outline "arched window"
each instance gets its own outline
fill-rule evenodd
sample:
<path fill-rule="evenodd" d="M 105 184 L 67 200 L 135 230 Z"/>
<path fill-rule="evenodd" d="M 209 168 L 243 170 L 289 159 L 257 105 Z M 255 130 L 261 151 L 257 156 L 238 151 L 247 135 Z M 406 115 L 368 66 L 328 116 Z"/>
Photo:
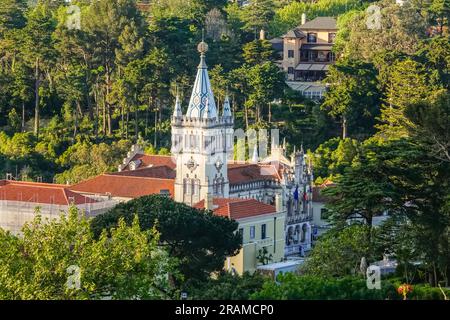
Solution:
<path fill-rule="evenodd" d="M 185 178 L 183 180 L 183 190 L 185 195 L 190 195 L 190 189 L 189 180 L 191 179 Z"/>
<path fill-rule="evenodd" d="M 301 236 L 301 232 L 300 225 L 298 225 L 295 227 L 295 231 L 294 242 L 295 244 L 299 243 Z"/>
<path fill-rule="evenodd" d="M 302 225 L 301 241 L 301 242 L 305 242 L 307 234 L 307 225 L 305 224 Z"/>
<path fill-rule="evenodd" d="M 198 179 L 192 179 L 191 183 L 192 185 L 193 195 L 199 195 L 200 191 L 200 180 Z"/>

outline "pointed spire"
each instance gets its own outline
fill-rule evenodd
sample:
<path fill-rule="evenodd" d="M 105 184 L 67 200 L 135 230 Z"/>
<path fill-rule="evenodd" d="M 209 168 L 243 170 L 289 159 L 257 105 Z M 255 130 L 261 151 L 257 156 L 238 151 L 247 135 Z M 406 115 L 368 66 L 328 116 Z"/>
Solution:
<path fill-rule="evenodd" d="M 202 39 L 197 48 L 200 53 L 200 61 L 197 72 L 196 78 L 192 92 L 186 116 L 192 118 L 217 119 L 217 110 L 213 93 L 212 91 L 209 77 L 207 67 L 205 60 L 205 55 L 208 50 L 208 46 Z"/>
<path fill-rule="evenodd" d="M 177 92 L 175 105 L 173 115 L 174 118 L 180 118 L 184 115 L 182 113 L 181 104 L 179 98 L 178 92 Z"/>
<path fill-rule="evenodd" d="M 223 107 L 223 117 L 232 117 L 231 109 L 229 99 L 228 93 L 225 98 L 225 99 Z"/>
<path fill-rule="evenodd" d="M 253 151 L 253 153 L 251 161 L 253 163 L 258 163 L 258 158 L 259 160 L 258 153 L 257 144 L 255 143 Z"/>
<path fill-rule="evenodd" d="M 209 108 L 210 102 L 209 100 L 206 100 L 205 110 L 204 114 L 204 118 L 211 118 L 211 113 L 212 111 L 210 107 Z"/>

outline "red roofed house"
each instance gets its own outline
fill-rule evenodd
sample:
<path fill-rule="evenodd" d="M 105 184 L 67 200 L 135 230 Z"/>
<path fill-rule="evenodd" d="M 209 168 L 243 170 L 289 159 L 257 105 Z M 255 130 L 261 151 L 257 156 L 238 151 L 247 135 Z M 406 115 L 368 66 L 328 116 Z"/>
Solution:
<path fill-rule="evenodd" d="M 157 167 L 144 168 L 136 170 L 113 173 L 103 174 L 71 186 L 70 189 L 87 196 L 104 199 L 112 199 L 118 201 L 126 201 L 143 196 L 153 194 L 160 194 L 173 196 L 174 192 L 174 179 L 175 171 L 165 166 L 159 166 Z"/>
<path fill-rule="evenodd" d="M 30 221 L 34 218 L 37 206 L 41 214 L 44 218 L 57 218 L 63 212 L 67 212 L 69 206 L 73 205 L 84 211 L 89 215 L 93 215 L 101 213 L 114 204 L 108 203 L 101 203 L 96 200 L 77 193 L 68 189 L 66 185 L 5 180 L 0 180 L 0 227 L 15 233 L 19 232 L 25 222 Z"/>
<path fill-rule="evenodd" d="M 242 236 L 243 241 L 241 250 L 236 256 L 228 257 L 225 263 L 225 269 L 241 274 L 246 271 L 253 272 L 262 264 L 263 248 L 267 250 L 265 256 L 272 259 L 269 261 L 282 261 L 284 258 L 284 249 L 285 244 L 284 237 L 285 212 L 281 207 L 281 201 L 278 201 L 278 209 L 274 206 L 260 202 L 254 199 L 228 198 L 215 198 L 209 197 L 206 201 L 202 200 L 193 206 L 197 208 L 211 210 L 217 215 L 227 217 L 238 222 L 238 231 Z"/>

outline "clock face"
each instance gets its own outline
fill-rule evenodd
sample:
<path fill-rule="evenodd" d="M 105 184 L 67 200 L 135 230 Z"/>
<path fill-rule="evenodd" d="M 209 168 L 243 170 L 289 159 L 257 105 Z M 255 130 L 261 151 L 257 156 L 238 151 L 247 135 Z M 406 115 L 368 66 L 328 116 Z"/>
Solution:
<path fill-rule="evenodd" d="M 215 164 L 215 166 L 218 172 L 219 171 L 220 171 L 222 167 L 223 164 L 222 163 L 220 160 L 217 160 Z"/>
<path fill-rule="evenodd" d="M 192 172 L 195 170 L 198 165 L 192 157 L 191 156 L 191 160 L 190 158 L 189 160 L 186 164 L 187 168 Z"/>

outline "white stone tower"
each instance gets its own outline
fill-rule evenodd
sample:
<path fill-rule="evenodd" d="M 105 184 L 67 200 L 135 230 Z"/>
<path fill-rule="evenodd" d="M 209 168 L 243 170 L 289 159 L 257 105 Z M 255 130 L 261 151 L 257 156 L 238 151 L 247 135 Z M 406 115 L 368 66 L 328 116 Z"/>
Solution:
<path fill-rule="evenodd" d="M 200 62 L 186 115 L 183 115 L 180 102 L 177 98 L 172 119 L 172 153 L 176 161 L 175 200 L 181 202 L 192 205 L 203 199 L 207 200 L 207 195 L 215 197 L 229 197 L 229 183 L 227 173 L 227 161 L 233 154 L 233 118 L 228 97 L 225 100 L 222 116 L 219 115 L 212 90 L 205 61 L 205 55 L 208 49 L 207 44 L 203 41 L 197 46 L 200 53 Z"/>

